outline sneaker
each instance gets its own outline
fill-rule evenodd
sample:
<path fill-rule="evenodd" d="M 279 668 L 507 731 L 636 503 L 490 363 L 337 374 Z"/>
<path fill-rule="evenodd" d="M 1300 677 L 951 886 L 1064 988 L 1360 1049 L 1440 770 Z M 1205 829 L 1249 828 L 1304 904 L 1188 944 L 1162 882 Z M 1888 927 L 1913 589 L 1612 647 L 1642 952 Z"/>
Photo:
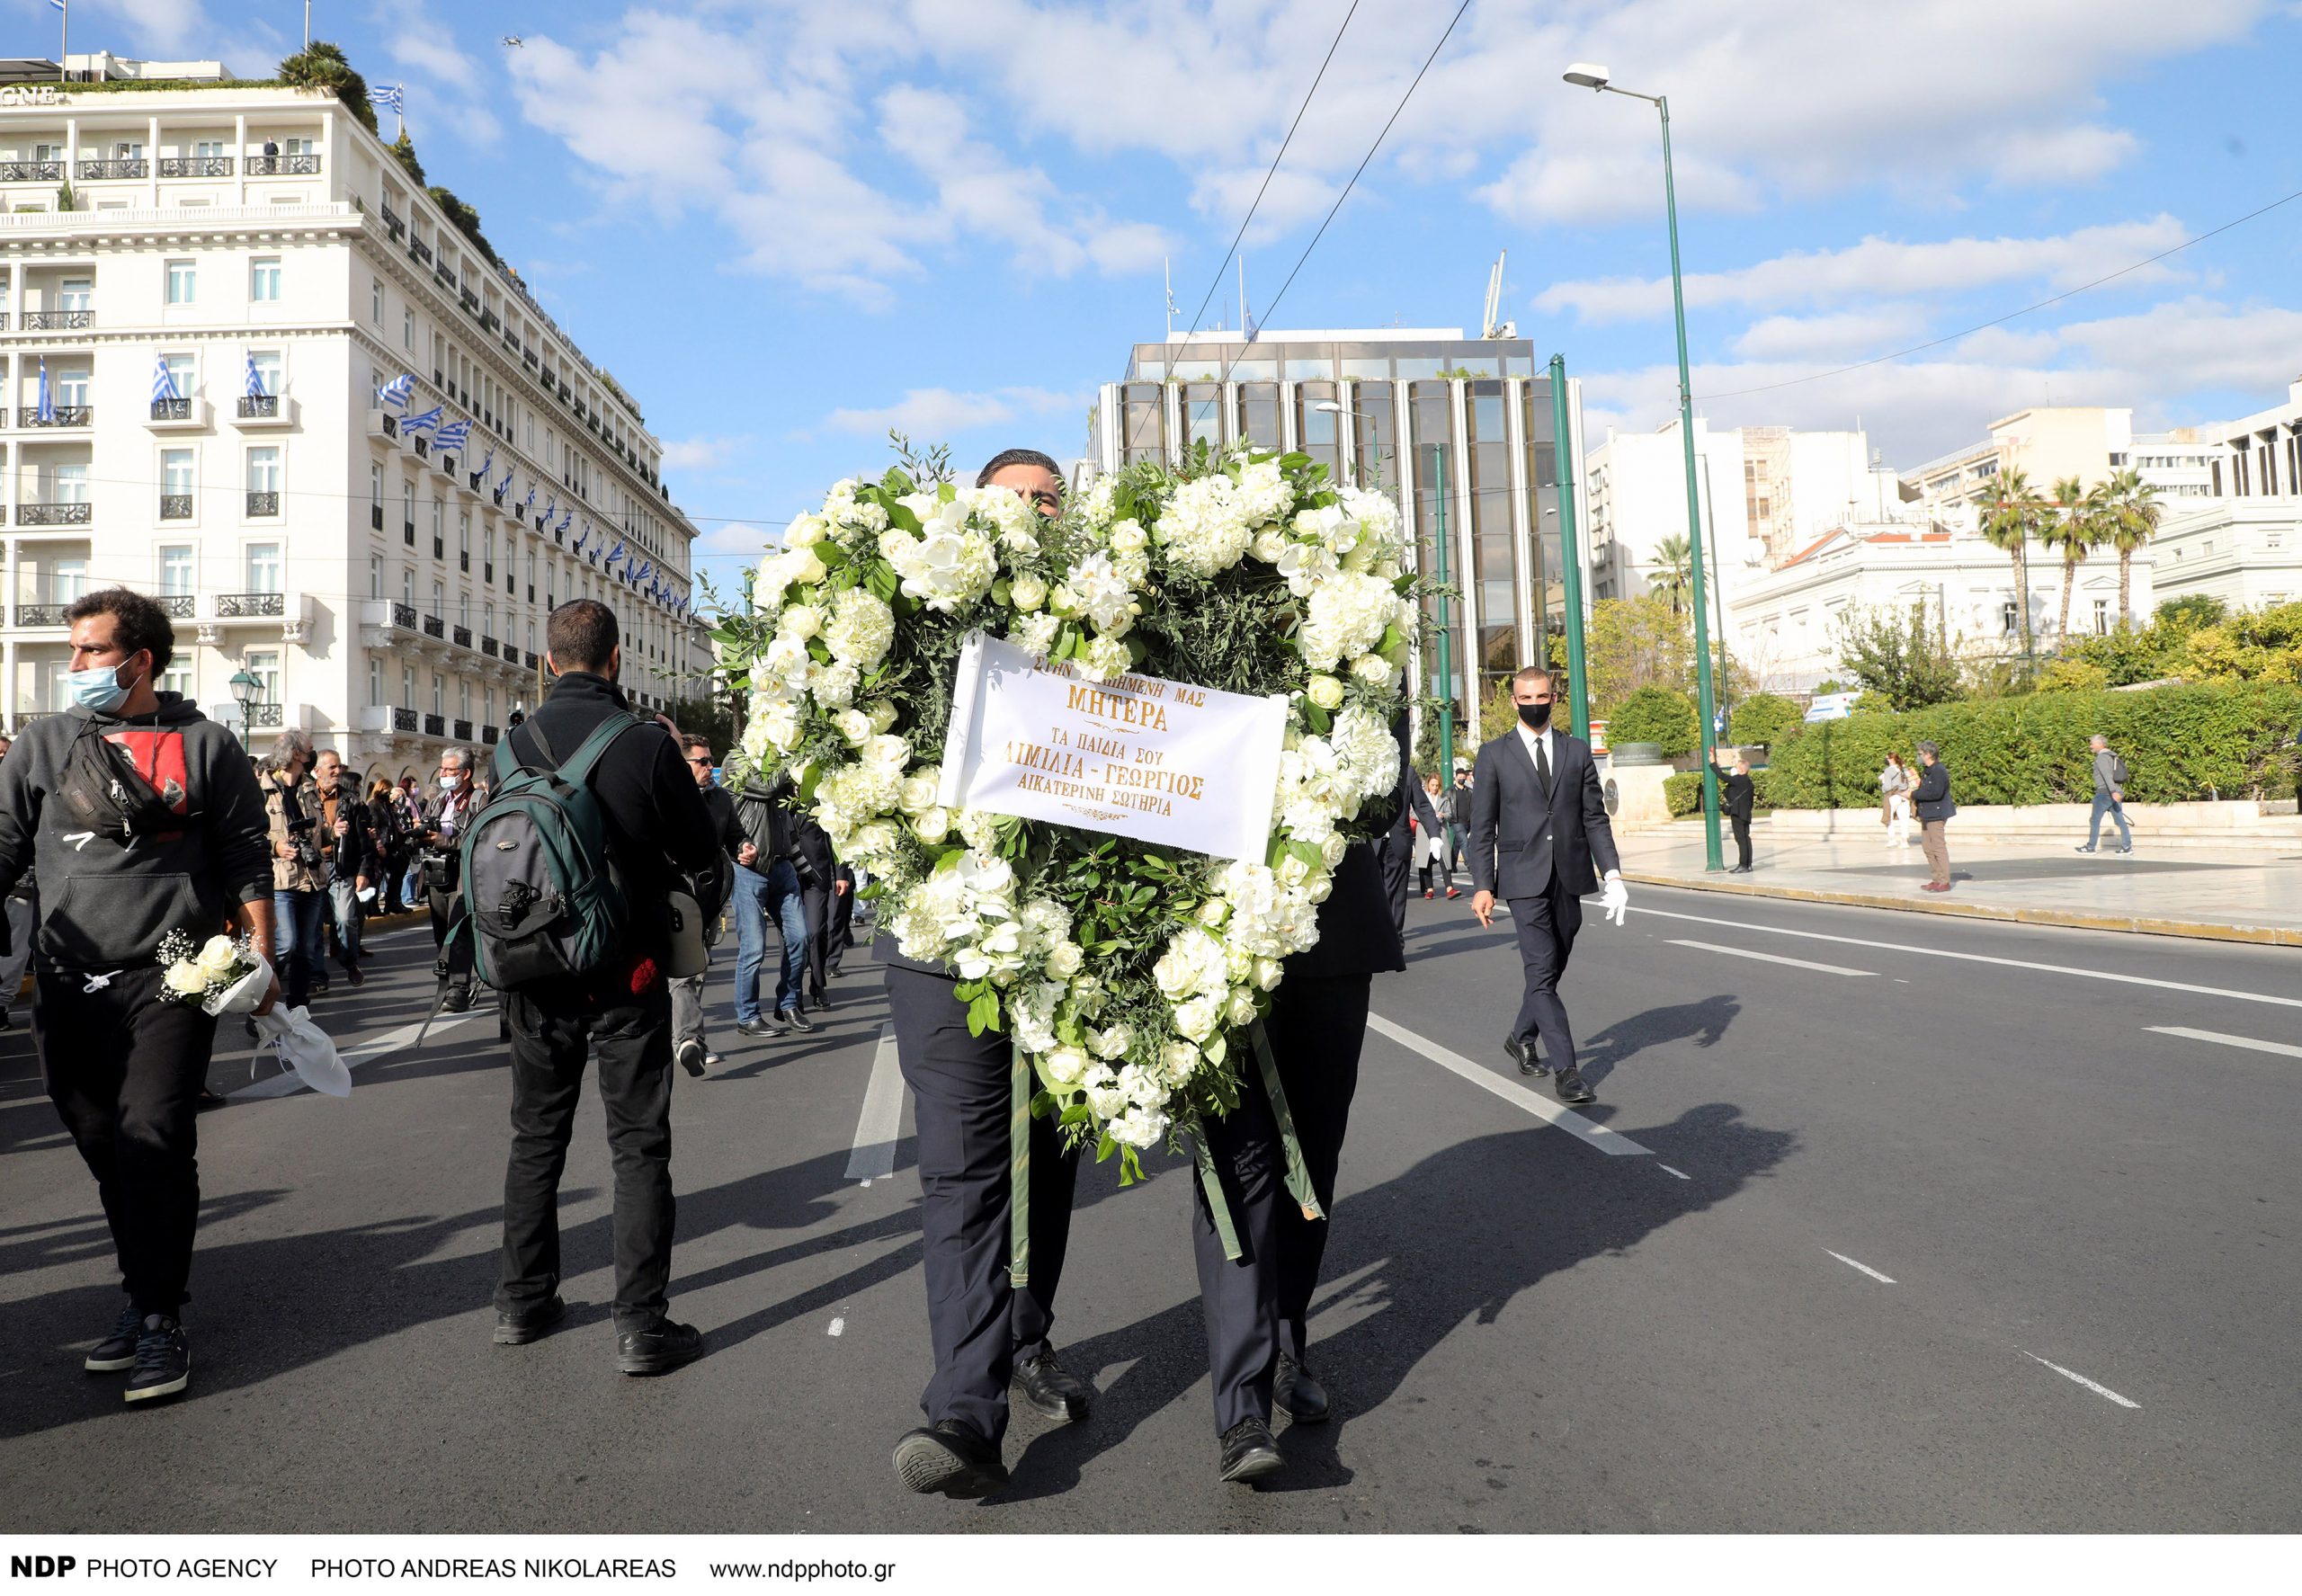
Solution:
<path fill-rule="evenodd" d="M 712 1051 L 707 1050 L 703 1057 L 703 1063 L 706 1069 L 718 1067 L 723 1061 L 721 1056 Z"/>
<path fill-rule="evenodd" d="M 691 1039 L 680 1043 L 676 1052 L 677 1060 L 683 1069 L 691 1076 L 700 1077 L 703 1075 L 708 1066 L 709 1057 L 700 1042 Z"/>
<path fill-rule="evenodd" d="M 347 960 L 344 966 L 349 985 L 356 988 L 363 986 L 366 977 L 356 961 Z"/>
<path fill-rule="evenodd" d="M 2093 846 L 2084 845 L 2074 846 L 2074 851 L 2083 854 L 2092 854 L 2097 851 Z"/>
<path fill-rule="evenodd" d="M 2134 851 L 2131 845 L 2118 848 L 2113 851 L 2117 855 L 2130 855 Z"/>
<path fill-rule="evenodd" d="M 1429 901 L 1433 900 L 1435 894 L 1432 889 L 1424 889 L 1422 893 L 1423 900 Z"/>
<path fill-rule="evenodd" d="M 448 987 L 438 1003 L 439 1012 L 451 1014 L 466 1012 L 470 1009 L 474 998 L 469 985 L 456 985 Z"/>
<path fill-rule="evenodd" d="M 1457 899 L 1464 896 L 1460 890 L 1450 887 L 1444 896 L 1450 900 Z"/>
<path fill-rule="evenodd" d="M 177 1319 L 155 1313 L 143 1318 L 135 1347 L 134 1367 L 123 1395 L 129 1403 L 158 1399 L 180 1394 L 188 1387 L 190 1362 L 186 1338 Z"/>
<path fill-rule="evenodd" d="M 776 1018 L 790 1029 L 802 1032 L 813 1032 L 816 1029 L 815 1025 L 807 1020 L 803 1012 L 797 1006 L 781 1012 Z"/>
<path fill-rule="evenodd" d="M 95 1373 L 119 1372 L 134 1367 L 142 1319 L 133 1304 L 123 1306 L 112 1333 L 85 1356 L 83 1369 Z"/>

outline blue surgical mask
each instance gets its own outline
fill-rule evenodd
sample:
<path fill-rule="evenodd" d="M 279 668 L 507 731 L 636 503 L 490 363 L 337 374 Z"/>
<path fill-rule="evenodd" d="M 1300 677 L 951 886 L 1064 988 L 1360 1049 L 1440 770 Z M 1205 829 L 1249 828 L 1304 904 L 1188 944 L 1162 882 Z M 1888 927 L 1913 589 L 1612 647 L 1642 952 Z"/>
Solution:
<path fill-rule="evenodd" d="M 65 680 L 74 703 L 94 712 L 109 712 L 126 700 L 132 690 L 118 682 L 118 667 L 93 667 L 85 670 L 65 673 Z"/>

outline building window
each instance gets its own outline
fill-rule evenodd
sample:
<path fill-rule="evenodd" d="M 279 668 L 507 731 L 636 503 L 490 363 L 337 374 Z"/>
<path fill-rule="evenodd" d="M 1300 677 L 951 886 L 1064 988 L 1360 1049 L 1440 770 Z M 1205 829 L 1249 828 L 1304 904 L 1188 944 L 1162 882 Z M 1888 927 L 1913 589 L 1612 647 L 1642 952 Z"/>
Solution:
<path fill-rule="evenodd" d="M 251 650 L 245 656 L 245 668 L 259 682 L 260 691 L 257 701 L 268 704 L 281 703 L 281 664 L 279 652 L 272 650 Z"/>
<path fill-rule="evenodd" d="M 415 706 L 415 669 L 412 664 L 403 663 L 401 669 L 400 707 L 412 712 Z"/>
<path fill-rule="evenodd" d="M 373 519 L 376 525 L 380 528 L 382 522 L 383 487 L 384 474 L 380 464 L 370 462 L 371 506 L 374 512 Z"/>
<path fill-rule="evenodd" d="M 405 308 L 403 315 L 403 349 L 413 352 L 414 346 L 415 318 L 412 308 Z"/>
<path fill-rule="evenodd" d="M 249 297 L 252 303 L 278 303 L 281 297 L 281 263 L 278 257 L 261 257 L 251 261 Z"/>
<path fill-rule="evenodd" d="M 192 261 L 170 261 L 165 265 L 165 302 L 170 305 L 190 305 L 196 301 L 196 265 Z"/>
<path fill-rule="evenodd" d="M 162 453 L 163 494 L 171 498 L 190 496 L 194 492 L 194 450 L 185 448 L 165 450 Z"/>
<path fill-rule="evenodd" d="M 194 142 L 193 154 L 196 158 L 220 158 L 226 154 L 224 142 L 220 139 L 199 139 Z"/>
<path fill-rule="evenodd" d="M 57 376 L 55 403 L 61 407 L 78 408 L 91 405 L 91 383 L 89 370 L 85 368 L 60 369 Z"/>
<path fill-rule="evenodd" d="M 383 585 L 382 568 L 383 562 L 381 555 L 371 553 L 369 558 L 369 575 L 370 599 L 376 601 L 381 601 Z"/>
<path fill-rule="evenodd" d="M 444 618 L 446 611 L 443 583 L 435 579 L 432 584 L 432 608 L 429 613 L 435 618 Z"/>
<path fill-rule="evenodd" d="M 87 560 L 84 556 L 56 559 L 53 567 L 53 587 L 51 602 L 58 604 L 67 604 L 85 595 L 87 589 Z"/>
<path fill-rule="evenodd" d="M 380 707 L 383 703 L 382 661 L 379 658 L 371 656 L 369 661 L 369 700 L 370 707 Z"/>
<path fill-rule="evenodd" d="M 159 691 L 176 693 L 188 701 L 192 699 L 194 687 L 192 664 L 188 659 L 180 655 L 172 660 L 168 668 L 158 676 L 157 684 Z"/>
<path fill-rule="evenodd" d="M 2106 634 L 2110 629 L 2110 600 L 2096 597 L 2092 602 L 2094 629 L 2097 634 Z"/>
<path fill-rule="evenodd" d="M 246 550 L 247 592 L 258 593 L 275 593 L 282 592 L 280 545 L 273 543 L 249 544 Z"/>
<path fill-rule="evenodd" d="M 249 358 L 263 394 L 276 397 L 282 392 L 282 357 L 278 351 L 250 351 Z"/>
<path fill-rule="evenodd" d="M 384 288 L 381 277 L 371 280 L 371 319 L 379 329 L 383 325 L 385 304 Z"/>
<path fill-rule="evenodd" d="M 163 596 L 188 596 L 193 592 L 194 550 L 191 545 L 165 546 L 158 552 L 159 586 Z"/>
<path fill-rule="evenodd" d="M 432 676 L 432 690 L 433 715 L 443 716 L 445 712 L 445 679 L 442 673 L 435 670 Z"/>
<path fill-rule="evenodd" d="M 52 480 L 55 503 L 68 504 L 85 504 L 89 502 L 89 467 L 84 463 L 60 465 L 55 468 Z"/>
<path fill-rule="evenodd" d="M 82 277 L 63 279 L 59 285 L 58 296 L 58 308 L 66 311 L 87 311 L 93 308 L 93 279 Z"/>
<path fill-rule="evenodd" d="M 247 489 L 250 495 L 272 495 L 272 505 L 268 511 L 260 511 L 252 504 L 251 513 L 279 513 L 277 497 L 281 489 L 281 451 L 277 446 L 260 446 L 247 450 Z"/>
<path fill-rule="evenodd" d="M 2019 616 L 2016 601 L 2011 598 L 2003 602 L 2001 611 L 2002 636 L 2012 637 L 2017 633 Z"/>
<path fill-rule="evenodd" d="M 412 567 L 402 567 L 402 602 L 413 609 L 415 602 L 415 575 Z"/>
<path fill-rule="evenodd" d="M 189 397 L 194 393 L 195 368 L 193 356 L 188 352 L 164 353 L 160 358 L 160 362 L 168 371 L 177 392 L 181 397 Z"/>

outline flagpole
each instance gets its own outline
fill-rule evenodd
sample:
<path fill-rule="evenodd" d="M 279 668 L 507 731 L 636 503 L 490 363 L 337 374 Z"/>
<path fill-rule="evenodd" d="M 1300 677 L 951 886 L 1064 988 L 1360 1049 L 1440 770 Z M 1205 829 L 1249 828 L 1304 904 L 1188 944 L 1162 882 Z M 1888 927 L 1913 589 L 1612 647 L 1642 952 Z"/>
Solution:
<path fill-rule="evenodd" d="M 69 8 L 68 0 L 59 0 L 58 9 L 61 14 L 59 49 L 59 83 L 69 83 L 68 60 L 68 26 Z"/>

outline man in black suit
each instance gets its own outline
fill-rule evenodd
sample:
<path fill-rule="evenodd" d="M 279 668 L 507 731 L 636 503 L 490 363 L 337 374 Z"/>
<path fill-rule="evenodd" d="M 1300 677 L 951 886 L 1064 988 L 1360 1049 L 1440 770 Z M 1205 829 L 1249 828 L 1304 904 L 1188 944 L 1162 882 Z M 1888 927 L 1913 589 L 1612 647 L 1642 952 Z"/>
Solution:
<path fill-rule="evenodd" d="M 1423 835 L 1440 835 L 1436 811 L 1412 768 L 1403 761 L 1402 781 L 1393 825 L 1381 843 L 1380 868 L 1383 886 L 1388 896 L 1394 925 L 1402 940 L 1412 872 L 1415 834 L 1409 820 L 1424 827 Z"/>
<path fill-rule="evenodd" d="M 1754 802 L 1754 787 L 1746 756 L 1737 755 L 1723 784 L 1722 810 L 1729 817 L 1738 853 L 1738 863 L 1728 873 L 1750 873 L 1753 868 L 1751 829 Z"/>
<path fill-rule="evenodd" d="M 1552 678 L 1543 667 L 1530 666 L 1514 676 L 1512 694 L 1521 724 L 1513 731 L 1483 745 L 1477 754 L 1470 827 L 1473 909 L 1483 925 L 1489 924 L 1497 896 L 1510 904 L 1524 966 L 1524 996 L 1505 1046 L 1525 1075 L 1554 1074 L 1557 1093 L 1563 1102 L 1585 1104 L 1596 1096 L 1579 1074 L 1567 1016 L 1556 991 L 1581 924 L 1581 896 L 1598 887 L 1593 861 L 1605 877 L 1603 912 L 1619 925 L 1626 914 L 1627 895 L 1595 767 L 1586 743 L 1549 726 L 1554 701 Z M 1534 1042 L 1539 1032 L 1548 1065 L 1538 1061 Z"/>

